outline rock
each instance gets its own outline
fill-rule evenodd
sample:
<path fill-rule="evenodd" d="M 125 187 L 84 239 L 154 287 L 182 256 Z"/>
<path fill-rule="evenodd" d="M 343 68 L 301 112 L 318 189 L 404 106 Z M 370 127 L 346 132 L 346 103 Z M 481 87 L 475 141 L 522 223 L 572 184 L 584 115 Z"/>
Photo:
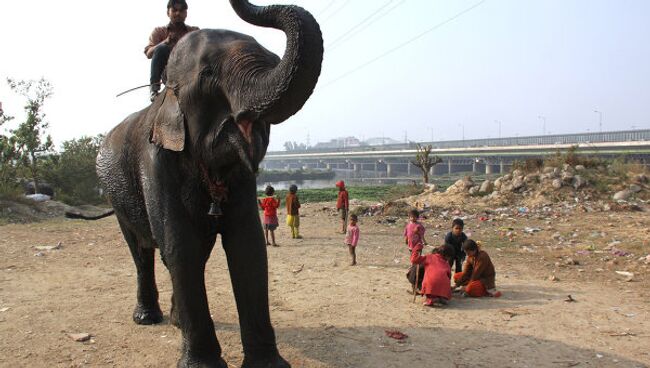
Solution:
<path fill-rule="evenodd" d="M 563 183 L 561 179 L 557 178 L 555 179 L 554 179 L 552 183 L 552 187 L 555 189 L 561 189 L 563 185 Z"/>
<path fill-rule="evenodd" d="M 559 278 L 557 276 L 553 275 L 552 275 L 550 276 L 549 276 L 548 280 L 551 281 L 555 282 L 559 281 Z"/>
<path fill-rule="evenodd" d="M 553 167 L 548 166 L 550 167 L 545 167 L 542 172 L 544 173 L 542 174 L 553 174 L 556 169 L 557 168 Z"/>
<path fill-rule="evenodd" d="M 525 183 L 522 177 L 515 177 L 517 178 L 513 179 L 512 186 L 512 190 L 515 191 L 520 189 L 524 187 L 525 185 Z"/>
<path fill-rule="evenodd" d="M 586 168 L 582 165 L 576 165 L 575 168 L 576 171 L 584 171 L 585 169 Z"/>
<path fill-rule="evenodd" d="M 494 189 L 495 185 L 489 180 L 485 180 L 481 185 L 479 189 L 479 192 L 482 193 L 491 193 Z"/>
<path fill-rule="evenodd" d="M 642 189 L 639 185 L 633 184 L 632 183 L 629 187 L 629 190 L 634 193 L 638 193 L 642 191 Z"/>
<path fill-rule="evenodd" d="M 455 187 L 462 191 L 467 191 L 474 186 L 474 182 L 472 181 L 471 177 L 466 177 L 462 179 L 460 179 L 454 183 Z"/>
<path fill-rule="evenodd" d="M 530 175 L 526 175 L 523 180 L 527 183 L 534 183 L 539 182 L 540 178 L 540 176 L 536 174 L 528 174 Z"/>
<path fill-rule="evenodd" d="M 523 176 L 523 172 L 521 170 L 517 169 L 512 172 L 512 177 L 514 177 Z"/>
<path fill-rule="evenodd" d="M 512 180 L 513 176 L 511 174 L 507 174 L 502 177 L 503 181 L 508 181 Z"/>
<path fill-rule="evenodd" d="M 640 175 L 636 175 L 633 180 L 636 184 L 646 184 L 650 181 L 647 175 L 643 174 L 638 174 Z"/>
<path fill-rule="evenodd" d="M 474 186 L 470 188 L 468 192 L 471 195 L 475 195 L 479 193 L 479 188 L 478 186 Z"/>
<path fill-rule="evenodd" d="M 574 177 L 575 177 L 573 173 L 568 171 L 563 171 L 561 175 L 561 178 L 564 183 L 569 184 L 569 185 L 573 183 Z"/>
<path fill-rule="evenodd" d="M 627 200 L 632 196 L 633 192 L 629 190 L 623 190 L 614 194 L 613 199 L 619 201 L 619 200 L 623 201 Z"/>
<path fill-rule="evenodd" d="M 577 174 L 574 178 L 573 183 L 573 188 L 577 190 L 583 188 L 585 185 L 586 187 L 587 182 L 582 176 L 578 175 Z"/>
<path fill-rule="evenodd" d="M 562 168 L 563 171 L 568 172 L 573 172 L 574 170 L 574 169 L 571 165 L 567 164 L 564 164 Z"/>
<path fill-rule="evenodd" d="M 499 178 L 497 178 L 494 182 L 494 189 L 499 190 L 500 190 L 501 187 L 503 183 L 503 178 L 501 177 Z"/>
<path fill-rule="evenodd" d="M 86 333 L 72 333 L 67 335 L 72 339 L 77 342 L 84 342 L 90 340 L 91 336 L 90 334 Z"/>
<path fill-rule="evenodd" d="M 436 192 L 438 188 L 436 184 L 426 183 L 425 186 L 425 191 L 430 192 Z"/>
<path fill-rule="evenodd" d="M 508 183 L 509 184 L 505 184 L 501 185 L 500 190 L 501 193 L 505 193 L 512 192 L 514 189 L 512 184 Z"/>
<path fill-rule="evenodd" d="M 553 234 L 552 237 L 555 240 L 560 240 L 562 236 L 561 235 L 559 232 L 557 232 Z"/>
<path fill-rule="evenodd" d="M 625 271 L 615 271 L 616 273 L 617 274 L 624 277 L 625 279 L 625 281 L 629 282 L 633 280 L 634 278 L 634 273 Z"/>

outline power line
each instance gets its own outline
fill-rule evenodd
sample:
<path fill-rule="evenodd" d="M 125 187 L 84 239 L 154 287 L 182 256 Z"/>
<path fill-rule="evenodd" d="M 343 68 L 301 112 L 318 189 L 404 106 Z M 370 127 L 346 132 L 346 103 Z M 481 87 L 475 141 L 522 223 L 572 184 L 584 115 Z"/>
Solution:
<path fill-rule="evenodd" d="M 364 25 L 355 32 L 350 35 L 337 44 L 329 48 L 327 52 L 330 52 L 337 48 L 342 44 L 343 44 L 373 24 L 392 12 L 394 10 L 405 3 L 406 0 L 402 0 L 396 4 L 385 12 L 369 22 Z"/>
<path fill-rule="evenodd" d="M 385 52 L 363 64 L 360 65 L 353 69 L 346 72 L 332 80 L 324 84 L 323 87 L 326 87 L 358 71 L 388 55 L 404 47 L 431 32 L 459 18 L 465 14 L 475 9 L 481 5 L 488 0 L 482 0 L 474 5 L 462 11 L 442 22 L 437 24 L 403 43 Z"/>
<path fill-rule="evenodd" d="M 352 0 L 346 0 L 341 6 L 333 11 L 330 15 L 323 19 L 323 23 L 324 22 L 330 19 L 335 15 L 341 10 L 347 6 L 351 1 Z"/>
<path fill-rule="evenodd" d="M 327 11 L 337 0 L 332 0 L 321 10 L 317 13 L 317 15 L 321 15 Z"/>
<path fill-rule="evenodd" d="M 349 34 L 362 25 L 374 16 L 393 2 L 393 0 L 388 0 L 387 2 L 374 12 L 352 27 L 326 46 L 326 50 L 327 49 L 331 47 L 343 38 Z"/>

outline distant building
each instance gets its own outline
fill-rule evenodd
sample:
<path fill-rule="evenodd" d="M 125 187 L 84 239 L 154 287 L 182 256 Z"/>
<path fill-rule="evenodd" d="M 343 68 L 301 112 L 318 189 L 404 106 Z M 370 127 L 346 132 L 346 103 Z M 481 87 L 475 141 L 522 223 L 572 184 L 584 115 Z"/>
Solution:
<path fill-rule="evenodd" d="M 331 140 L 327 142 L 320 142 L 316 144 L 313 148 L 318 149 L 325 149 L 348 148 L 359 147 L 363 145 L 360 140 L 355 137 L 343 137 L 337 138 Z"/>
<path fill-rule="evenodd" d="M 377 137 L 375 138 L 371 138 L 364 141 L 363 144 L 370 146 L 375 146 L 390 145 L 404 143 L 394 139 L 386 137 Z"/>

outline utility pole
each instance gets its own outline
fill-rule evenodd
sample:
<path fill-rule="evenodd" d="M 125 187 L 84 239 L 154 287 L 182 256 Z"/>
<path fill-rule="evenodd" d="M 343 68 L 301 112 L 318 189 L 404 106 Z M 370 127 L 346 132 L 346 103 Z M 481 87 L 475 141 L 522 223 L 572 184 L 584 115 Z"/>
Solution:
<path fill-rule="evenodd" d="M 462 129 L 462 140 L 464 143 L 465 139 L 465 129 L 464 124 L 460 123 L 458 124 Z"/>
<path fill-rule="evenodd" d="M 542 132 L 543 134 L 541 135 L 546 135 L 546 118 L 547 117 L 539 115 L 541 116 L 538 116 L 539 119 L 543 121 L 543 127 Z"/>
<path fill-rule="evenodd" d="M 602 127 L 603 113 L 601 111 L 595 110 L 594 111 L 594 112 L 599 114 L 599 132 L 602 132 Z"/>
<path fill-rule="evenodd" d="M 502 122 L 500 120 L 496 120 L 493 122 L 497 123 L 499 128 L 498 129 L 498 138 L 501 138 L 501 126 Z"/>

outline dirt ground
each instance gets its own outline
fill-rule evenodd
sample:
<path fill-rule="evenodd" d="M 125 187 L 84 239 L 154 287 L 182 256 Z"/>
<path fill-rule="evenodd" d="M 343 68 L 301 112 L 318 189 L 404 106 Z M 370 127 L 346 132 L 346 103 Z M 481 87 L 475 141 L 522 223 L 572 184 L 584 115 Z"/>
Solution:
<path fill-rule="evenodd" d="M 362 217 L 357 266 L 351 268 L 342 235 L 335 233 L 337 219 L 329 204 L 312 204 L 303 207 L 302 240 L 290 240 L 285 225 L 276 232 L 281 247 L 268 247 L 271 314 L 282 355 L 296 367 L 646 367 L 650 365 L 650 323 L 648 265 L 638 258 L 647 256 L 650 222 L 647 212 L 586 213 L 573 216 L 542 219 L 534 217 L 503 217 L 482 221 L 468 214 L 466 230 L 476 239 L 482 239 L 497 268 L 497 287 L 504 293 L 501 298 L 468 299 L 455 297 L 445 309 L 424 308 L 420 298 L 413 304 L 405 274 L 409 260 L 401 237 L 404 221 L 378 223 L 379 217 Z M 130 319 L 135 300 L 135 269 L 114 217 L 92 222 L 58 219 L 32 224 L 0 226 L 0 367 L 174 367 L 179 356 L 180 332 L 166 321 L 158 326 L 137 326 Z M 217 245 L 207 267 L 207 287 L 211 309 L 226 361 L 234 368 L 241 364 L 242 356 L 237 317 L 223 250 Z M 162 311 L 168 316 L 171 292 L 169 275 L 158 259 L 157 272 Z M 450 218 L 438 217 L 426 221 L 428 242 L 438 244 L 450 223 Z M 629 255 L 613 255 L 604 248 L 614 238 Z M 387 337 L 384 330 L 398 330 L 410 336 L 402 342 Z M 91 333 L 91 341 L 74 342 L 68 333 Z M 552 236 L 556 231 L 573 241 L 559 247 Z M 54 245 L 62 243 L 60 250 L 36 250 L 35 246 Z M 537 226 L 542 230 L 528 236 L 522 229 Z M 626 271 L 634 274 L 630 282 L 614 271 Z M 515 229 L 505 236 L 503 226 Z M 566 302 L 568 294 L 576 301 Z M 592 251 L 579 251 L 590 246 Z"/>

